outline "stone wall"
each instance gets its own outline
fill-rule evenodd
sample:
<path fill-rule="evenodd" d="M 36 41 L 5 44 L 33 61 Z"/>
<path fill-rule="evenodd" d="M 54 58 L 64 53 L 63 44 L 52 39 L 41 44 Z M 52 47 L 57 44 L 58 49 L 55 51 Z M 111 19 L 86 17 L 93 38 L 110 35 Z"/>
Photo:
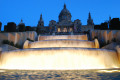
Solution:
<path fill-rule="evenodd" d="M 3 40 L 7 40 L 11 41 L 15 44 L 23 45 L 23 44 L 27 38 L 31 39 L 32 40 L 36 40 L 37 38 L 37 33 L 33 31 L 28 31 L 26 32 L 14 32 L 4 33 L 0 33 L 0 45 L 1 45 Z"/>
<path fill-rule="evenodd" d="M 82 31 L 94 30 L 94 25 L 82 25 L 81 30 Z"/>
<path fill-rule="evenodd" d="M 95 36 L 96 37 L 97 37 L 99 41 L 106 43 L 111 43 L 113 41 L 120 42 L 120 30 L 93 30 L 95 31 L 91 31 L 91 36 L 94 41 Z"/>

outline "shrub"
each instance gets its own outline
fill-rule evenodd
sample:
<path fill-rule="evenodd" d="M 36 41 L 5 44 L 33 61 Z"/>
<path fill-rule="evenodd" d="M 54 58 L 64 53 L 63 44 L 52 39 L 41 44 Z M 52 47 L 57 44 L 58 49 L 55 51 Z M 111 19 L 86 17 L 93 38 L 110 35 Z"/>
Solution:
<path fill-rule="evenodd" d="M 23 47 L 18 44 L 15 44 L 11 41 L 7 40 L 3 40 L 4 41 L 1 43 L 6 44 L 16 47 L 17 48 L 23 49 L 21 48 Z"/>
<path fill-rule="evenodd" d="M 112 42 L 116 42 L 116 39 L 114 38 L 113 37 Z"/>
<path fill-rule="evenodd" d="M 14 44 L 11 40 L 11 42 L 9 42 L 9 45 L 14 46 Z"/>
<path fill-rule="evenodd" d="M 9 41 L 7 40 L 3 40 L 2 43 L 5 44 L 9 44 Z"/>
<path fill-rule="evenodd" d="M 22 46 L 18 45 L 20 44 L 15 44 L 15 47 L 18 48 L 22 49 Z"/>

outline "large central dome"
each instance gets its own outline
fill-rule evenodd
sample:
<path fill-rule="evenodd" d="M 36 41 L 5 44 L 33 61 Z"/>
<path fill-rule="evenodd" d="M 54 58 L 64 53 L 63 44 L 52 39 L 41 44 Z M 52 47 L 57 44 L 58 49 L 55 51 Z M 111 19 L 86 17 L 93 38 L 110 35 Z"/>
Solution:
<path fill-rule="evenodd" d="M 59 22 L 64 21 L 71 21 L 71 17 L 72 17 L 70 12 L 69 11 L 66 7 L 66 4 L 64 4 L 64 8 L 62 10 L 59 15 Z"/>

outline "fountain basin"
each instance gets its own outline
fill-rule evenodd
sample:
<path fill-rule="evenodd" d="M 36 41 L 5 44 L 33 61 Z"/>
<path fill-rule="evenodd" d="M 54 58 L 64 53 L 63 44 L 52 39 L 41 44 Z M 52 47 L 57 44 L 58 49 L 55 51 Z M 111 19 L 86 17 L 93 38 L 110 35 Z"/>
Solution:
<path fill-rule="evenodd" d="M 102 69 L 115 68 L 119 68 L 119 64 L 118 53 L 116 51 L 112 50 L 101 49 L 89 48 L 37 48 L 35 49 L 30 49 L 18 50 L 6 52 L 2 52 L 1 54 L 0 61 L 0 69 L 11 69 L 34 70 L 70 70 L 87 69 Z"/>

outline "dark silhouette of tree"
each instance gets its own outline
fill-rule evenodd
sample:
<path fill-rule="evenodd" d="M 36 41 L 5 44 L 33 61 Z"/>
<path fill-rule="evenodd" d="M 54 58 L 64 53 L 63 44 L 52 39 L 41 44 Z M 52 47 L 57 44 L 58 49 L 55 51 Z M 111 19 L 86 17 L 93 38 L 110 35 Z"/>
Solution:
<path fill-rule="evenodd" d="M 7 32 L 7 25 L 4 25 L 4 32 Z"/>
<path fill-rule="evenodd" d="M 0 30 L 1 32 L 2 23 L 0 21 Z"/>
<path fill-rule="evenodd" d="M 26 26 L 25 29 L 25 31 L 31 31 L 31 26 Z"/>
<path fill-rule="evenodd" d="M 6 32 L 16 32 L 16 24 L 14 22 L 10 22 L 6 24 L 8 25 L 6 26 L 5 27 Z"/>
<path fill-rule="evenodd" d="M 94 28 L 95 29 L 101 30 L 101 25 L 95 25 Z"/>
<path fill-rule="evenodd" d="M 108 28 L 108 23 L 106 22 L 102 23 L 101 24 L 101 30 L 107 30 Z"/>
<path fill-rule="evenodd" d="M 108 27 L 112 30 L 120 30 L 120 22 L 119 18 L 113 18 L 110 22 L 110 27 Z"/>
<path fill-rule="evenodd" d="M 113 18 L 109 23 L 109 29 L 112 30 L 120 30 L 120 19 L 118 18 Z M 95 24 L 94 29 L 104 30 L 108 30 L 108 22 L 103 22 L 105 23 L 101 23 L 100 25 L 96 25 Z"/>
<path fill-rule="evenodd" d="M 108 23 L 107 22 L 103 22 L 105 23 L 101 23 L 100 25 L 96 25 L 95 24 L 94 29 L 103 30 L 107 30 L 108 28 Z"/>

